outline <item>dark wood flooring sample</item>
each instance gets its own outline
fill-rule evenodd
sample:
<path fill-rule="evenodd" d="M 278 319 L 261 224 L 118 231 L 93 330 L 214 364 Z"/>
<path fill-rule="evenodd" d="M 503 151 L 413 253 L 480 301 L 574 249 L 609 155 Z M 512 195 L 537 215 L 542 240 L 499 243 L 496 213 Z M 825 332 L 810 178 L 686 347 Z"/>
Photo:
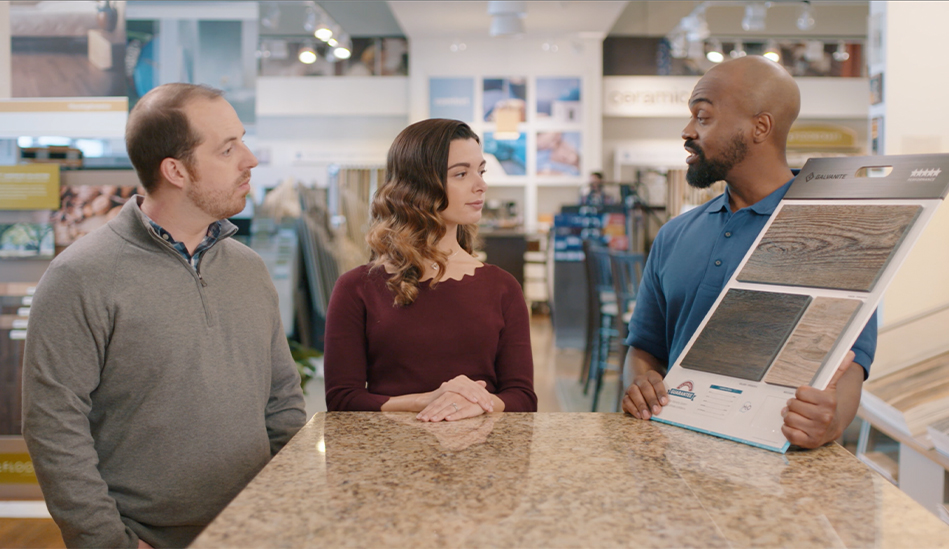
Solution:
<path fill-rule="evenodd" d="M 780 212 L 739 274 L 738 280 L 742 282 L 762 283 L 861 291 L 869 293 L 909 228 L 923 209 L 919 206 L 877 205 L 786 205 Z"/>
<path fill-rule="evenodd" d="M 852 299 L 816 297 L 809 306 L 785 346 L 776 359 L 764 378 L 765 383 L 796 388 L 810 383 L 823 365 L 828 355 L 841 334 L 848 326 L 861 301 Z"/>
<path fill-rule="evenodd" d="M 759 382 L 801 317 L 811 300 L 811 296 L 731 289 L 727 293 L 681 363 L 682 368 L 704 371 Z"/>

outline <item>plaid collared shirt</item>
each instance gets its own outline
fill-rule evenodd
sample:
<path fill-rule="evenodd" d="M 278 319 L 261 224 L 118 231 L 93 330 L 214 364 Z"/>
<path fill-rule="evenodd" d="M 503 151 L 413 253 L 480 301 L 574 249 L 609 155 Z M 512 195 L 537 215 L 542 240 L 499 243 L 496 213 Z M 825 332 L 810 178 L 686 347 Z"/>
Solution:
<path fill-rule="evenodd" d="M 219 238 L 222 228 L 220 221 L 216 221 L 209 225 L 205 238 L 202 241 L 196 248 L 194 254 L 189 254 L 185 244 L 177 241 L 162 227 L 146 216 L 149 222 L 160 238 L 166 241 L 185 258 L 186 261 L 197 271 L 202 253 L 212 246 Z"/>

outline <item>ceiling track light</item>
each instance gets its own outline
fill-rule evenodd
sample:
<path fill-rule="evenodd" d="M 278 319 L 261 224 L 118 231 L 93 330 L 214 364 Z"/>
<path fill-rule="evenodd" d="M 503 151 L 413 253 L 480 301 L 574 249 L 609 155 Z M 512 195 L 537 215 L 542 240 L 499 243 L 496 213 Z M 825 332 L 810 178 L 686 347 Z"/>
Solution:
<path fill-rule="evenodd" d="M 524 20 L 526 16 L 527 6 L 527 2 L 521 1 L 489 1 L 487 8 L 488 13 L 492 18 L 489 28 L 489 35 L 493 37 L 512 36 L 524 35 L 525 31 Z"/>
<path fill-rule="evenodd" d="M 766 45 L 764 51 L 763 56 L 768 59 L 776 63 L 779 63 L 781 59 L 781 51 L 779 46 L 777 42 L 773 40 L 769 40 Z"/>
<path fill-rule="evenodd" d="M 743 40 L 736 40 L 733 45 L 733 48 L 729 55 L 731 58 L 736 59 L 748 55 L 744 48 Z"/>
<path fill-rule="evenodd" d="M 298 54 L 298 60 L 302 63 L 309 65 L 314 63 L 317 59 L 317 55 L 315 49 L 311 46 L 305 45 L 299 49 Z"/>
<path fill-rule="evenodd" d="M 813 7 L 810 0 L 804 0 L 802 4 L 801 12 L 796 22 L 798 29 L 802 31 L 808 31 L 813 29 L 815 25 L 815 19 L 813 13 Z"/>
<path fill-rule="evenodd" d="M 720 63 L 725 59 L 721 41 L 716 38 L 708 40 L 707 44 L 706 58 L 711 62 L 716 63 Z"/>
<path fill-rule="evenodd" d="M 745 5 L 745 14 L 741 22 L 742 28 L 746 31 L 755 31 L 757 32 L 764 31 L 766 26 L 765 23 L 768 7 L 768 3 L 764 2 L 753 2 Z"/>
<path fill-rule="evenodd" d="M 842 62 L 846 61 L 850 59 L 850 54 L 848 50 L 847 45 L 843 40 L 838 41 L 838 42 L 836 51 L 832 54 L 835 61 Z"/>

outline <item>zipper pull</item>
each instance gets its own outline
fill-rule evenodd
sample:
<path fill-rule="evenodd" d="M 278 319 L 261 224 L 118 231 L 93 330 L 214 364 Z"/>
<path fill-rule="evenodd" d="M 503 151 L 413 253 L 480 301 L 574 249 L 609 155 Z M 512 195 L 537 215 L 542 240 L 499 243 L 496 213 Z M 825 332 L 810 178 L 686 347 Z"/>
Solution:
<path fill-rule="evenodd" d="M 202 287 L 207 287 L 207 284 L 200 273 L 198 273 L 198 277 Z"/>

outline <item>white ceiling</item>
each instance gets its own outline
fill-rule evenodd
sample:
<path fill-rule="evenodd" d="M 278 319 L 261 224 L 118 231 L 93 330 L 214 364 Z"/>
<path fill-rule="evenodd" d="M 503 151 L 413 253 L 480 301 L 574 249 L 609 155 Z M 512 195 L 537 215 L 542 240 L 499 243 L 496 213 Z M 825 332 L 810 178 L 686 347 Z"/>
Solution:
<path fill-rule="evenodd" d="M 487 12 L 488 1 L 390 1 L 389 5 L 406 36 L 410 38 L 429 37 L 461 38 L 475 36 L 487 36 L 491 18 Z M 627 5 L 627 1 L 527 1 L 527 13 L 524 21 L 527 37 L 548 38 L 590 33 L 590 37 L 596 36 L 605 37 Z"/>

